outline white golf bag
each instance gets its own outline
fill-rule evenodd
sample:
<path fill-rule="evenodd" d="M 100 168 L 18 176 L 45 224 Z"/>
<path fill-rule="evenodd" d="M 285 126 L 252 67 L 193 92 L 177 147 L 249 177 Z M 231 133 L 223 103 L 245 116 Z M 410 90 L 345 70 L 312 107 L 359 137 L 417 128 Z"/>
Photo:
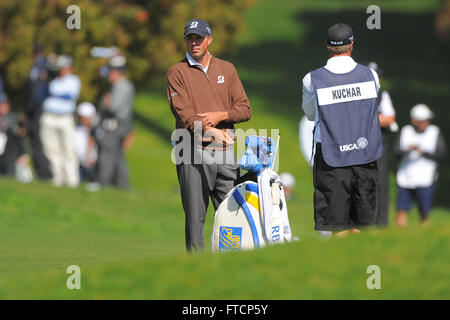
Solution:
<path fill-rule="evenodd" d="M 258 157 L 258 163 L 248 164 L 246 156 L 251 154 L 252 142 L 258 141 L 258 148 L 265 149 L 259 140 L 252 140 L 260 137 L 251 136 L 250 141 L 246 140 L 247 150 L 240 162 L 240 166 L 245 169 L 259 168 L 257 183 L 250 181 L 246 181 L 233 188 L 227 195 L 216 211 L 212 236 L 212 251 L 239 250 L 251 249 L 268 245 L 287 242 L 291 242 L 291 234 L 285 197 L 281 180 L 277 173 L 272 170 L 274 155 L 270 138 L 263 140 L 270 145 L 266 150 L 269 157 L 265 161 Z"/>

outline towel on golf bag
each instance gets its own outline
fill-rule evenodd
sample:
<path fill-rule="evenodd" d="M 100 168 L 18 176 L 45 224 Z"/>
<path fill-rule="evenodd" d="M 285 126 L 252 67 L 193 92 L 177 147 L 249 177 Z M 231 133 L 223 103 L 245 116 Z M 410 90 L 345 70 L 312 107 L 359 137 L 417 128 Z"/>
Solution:
<path fill-rule="evenodd" d="M 242 169 L 258 173 L 262 171 L 263 169 L 272 167 L 274 159 L 274 149 L 271 137 L 261 137 L 252 135 L 247 137 L 245 141 L 246 149 L 239 162 L 239 165 Z"/>
<path fill-rule="evenodd" d="M 243 182 L 232 189 L 227 195 L 216 211 L 211 242 L 213 251 L 238 250 L 251 249 L 259 247 L 263 247 L 268 244 L 281 243 L 291 240 L 291 232 L 288 218 L 287 209 L 283 188 L 279 177 L 275 172 L 270 169 L 265 169 L 258 178 L 258 183 L 250 181 Z M 258 186 L 263 186 L 263 190 Z"/>
<path fill-rule="evenodd" d="M 258 189 L 260 192 L 260 214 L 262 215 L 264 223 L 264 230 L 267 242 L 270 244 L 276 243 L 291 242 L 291 233 L 285 196 L 281 179 L 276 172 L 269 168 L 262 171 L 258 177 Z"/>

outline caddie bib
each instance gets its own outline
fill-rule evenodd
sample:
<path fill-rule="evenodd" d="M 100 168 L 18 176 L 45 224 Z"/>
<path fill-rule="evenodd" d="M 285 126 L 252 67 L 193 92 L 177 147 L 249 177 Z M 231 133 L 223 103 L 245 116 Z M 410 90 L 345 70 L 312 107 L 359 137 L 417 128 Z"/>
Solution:
<path fill-rule="evenodd" d="M 358 64 L 352 71 L 342 74 L 335 74 L 323 67 L 311 72 L 311 80 L 315 89 L 318 109 L 320 131 L 323 156 L 326 163 L 333 167 L 341 167 L 369 163 L 374 161 L 381 157 L 383 150 L 380 126 L 378 116 L 376 83 L 370 68 Z"/>

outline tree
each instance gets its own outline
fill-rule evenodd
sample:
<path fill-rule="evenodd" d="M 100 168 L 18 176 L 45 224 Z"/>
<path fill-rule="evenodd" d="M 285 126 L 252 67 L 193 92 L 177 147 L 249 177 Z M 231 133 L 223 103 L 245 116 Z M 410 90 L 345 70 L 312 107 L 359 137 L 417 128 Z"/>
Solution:
<path fill-rule="evenodd" d="M 215 40 L 214 54 L 229 53 L 236 48 L 235 39 L 244 27 L 243 13 L 252 4 L 253 0 L 195 0 L 187 1 L 165 0 L 136 0 L 130 1 L 108 0 L 79 0 L 1 0 L 0 5 L 0 70 L 8 89 L 14 94 L 19 95 L 25 84 L 28 73 L 33 63 L 32 54 L 33 44 L 37 42 L 44 46 L 46 53 L 69 54 L 73 57 L 75 73 L 80 76 L 82 83 L 81 100 L 93 101 L 100 89 L 99 68 L 107 62 L 103 59 L 90 57 L 90 49 L 95 46 L 116 46 L 128 59 L 128 73 L 131 79 L 137 82 L 147 81 L 152 74 L 164 72 L 168 67 L 180 59 L 184 53 L 183 31 L 185 22 L 191 18 L 197 17 L 208 21 L 211 26 Z M 80 8 L 80 29 L 70 30 L 66 24 L 71 15 L 66 9 L 73 4 Z"/>
<path fill-rule="evenodd" d="M 435 28 L 438 36 L 441 41 L 447 41 L 449 37 L 450 33 L 450 0 L 441 0 L 439 6 L 437 10 L 435 25 Z"/>

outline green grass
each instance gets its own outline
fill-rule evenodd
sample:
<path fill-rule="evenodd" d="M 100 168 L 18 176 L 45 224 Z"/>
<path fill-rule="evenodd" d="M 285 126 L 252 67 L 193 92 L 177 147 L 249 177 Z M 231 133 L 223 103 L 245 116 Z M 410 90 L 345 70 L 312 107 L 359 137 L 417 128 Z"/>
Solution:
<path fill-rule="evenodd" d="M 164 242 L 153 234 L 137 231 L 130 233 L 119 228 L 108 234 L 86 230 L 73 230 L 62 233 L 31 230 L 25 235 L 22 228 L 21 238 L 2 250 L 2 272 L 8 279 L 1 279 L 0 298 L 46 299 L 268 299 L 440 299 L 449 297 L 448 238 L 449 230 L 447 213 L 436 210 L 434 214 L 433 224 L 427 228 L 419 228 L 416 220 L 407 228 L 400 230 L 392 228 L 376 233 L 368 232 L 342 239 L 320 240 L 312 236 L 306 236 L 299 241 L 286 245 L 245 252 L 216 254 L 206 252 L 193 255 L 181 254 L 174 244 L 168 243 L 168 251 L 156 248 Z M 81 267 L 81 290 L 67 290 L 65 269 L 73 263 Z M 369 276 L 366 272 L 368 265 L 378 265 L 381 269 L 381 290 L 367 290 L 366 283 Z M 7 233 L 2 233 L 2 242 L 18 234 L 14 229 Z M 155 216 L 155 224 L 160 225 L 166 219 Z"/>
<path fill-rule="evenodd" d="M 349 21 L 358 33 L 358 46 L 354 56 L 359 60 L 381 60 L 386 73 L 384 84 L 391 92 L 401 125 L 406 124 L 408 111 L 415 100 L 431 101 L 439 116 L 436 120 L 443 129 L 449 115 L 444 110 L 450 97 L 446 89 L 448 72 L 448 45 L 438 42 L 431 33 L 433 12 L 438 1 L 289 1 L 261 0 L 246 14 L 249 29 L 241 36 L 239 53 L 229 59 L 236 65 L 251 102 L 253 113 L 251 121 L 238 126 L 244 129 L 279 129 L 281 134 L 279 172 L 290 171 L 296 177 L 295 198 L 287 203 L 293 232 L 300 240 L 290 244 L 252 251 L 215 254 L 209 252 L 213 215 L 212 204 L 209 209 L 205 229 L 205 252 L 189 255 L 184 250 L 184 215 L 181 204 L 175 168 L 170 161 L 170 136 L 174 126 L 162 83 L 140 90 L 136 99 L 136 142 L 128 156 L 132 189 L 128 193 L 110 188 L 92 194 L 83 189 L 54 188 L 48 183 L 34 182 L 25 186 L 11 179 L 0 179 L 0 299 L 450 299 L 449 251 L 450 221 L 449 201 L 446 190 L 449 180 L 447 164 L 443 164 L 436 205 L 431 215 L 431 224 L 425 228 L 420 228 L 416 209 L 411 212 L 409 227 L 400 230 L 393 226 L 395 189 L 391 197 L 390 227 L 377 231 L 373 230 L 341 239 L 322 240 L 314 230 L 312 195 L 312 173 L 300 153 L 297 134 L 298 122 L 302 116 L 300 94 L 301 77 L 307 72 L 324 64 L 325 56 L 320 39 L 328 26 L 338 20 Z M 381 6 L 383 32 L 364 30 L 366 14 L 364 10 L 370 3 Z M 81 290 L 67 290 L 65 268 L 77 264 L 81 269 Z M 369 290 L 366 286 L 368 265 L 378 265 L 381 269 L 381 290 Z M 407 45 L 416 35 L 429 40 L 424 56 L 434 64 L 421 63 L 423 54 L 409 51 Z M 416 68 L 414 73 L 407 72 L 411 64 Z"/>

